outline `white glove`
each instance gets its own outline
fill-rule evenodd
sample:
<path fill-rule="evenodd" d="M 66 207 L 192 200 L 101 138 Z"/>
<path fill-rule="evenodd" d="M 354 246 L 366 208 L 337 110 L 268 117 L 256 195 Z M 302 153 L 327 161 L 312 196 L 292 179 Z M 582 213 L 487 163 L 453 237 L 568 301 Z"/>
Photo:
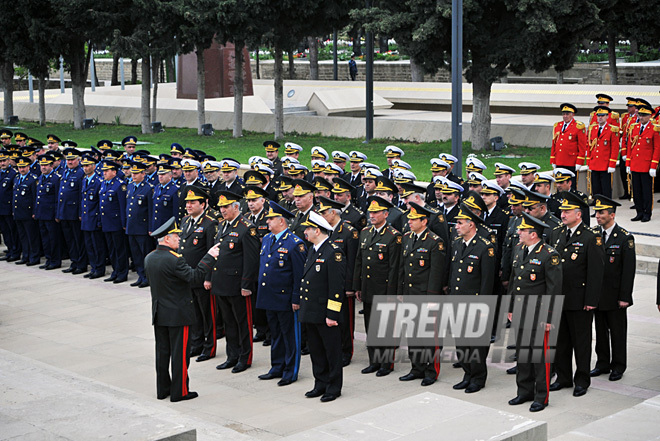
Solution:
<path fill-rule="evenodd" d="M 588 165 L 584 165 L 579 167 L 579 171 L 588 171 L 589 169 Z"/>
<path fill-rule="evenodd" d="M 610 174 L 614 173 L 616 169 L 614 168 L 616 167 L 608 167 L 607 172 Z"/>
<path fill-rule="evenodd" d="M 626 156 L 622 156 L 622 159 L 625 163 L 626 159 Z"/>
<path fill-rule="evenodd" d="M 556 164 L 552 164 L 552 168 L 555 169 L 556 169 Z"/>
<path fill-rule="evenodd" d="M 649 170 L 649 173 L 651 177 L 655 178 L 656 176 L 656 172 L 658 171 L 654 168 L 653 168 Z"/>
<path fill-rule="evenodd" d="M 626 169 L 626 173 L 628 174 L 632 173 L 631 172 L 630 166 L 627 166 Z"/>

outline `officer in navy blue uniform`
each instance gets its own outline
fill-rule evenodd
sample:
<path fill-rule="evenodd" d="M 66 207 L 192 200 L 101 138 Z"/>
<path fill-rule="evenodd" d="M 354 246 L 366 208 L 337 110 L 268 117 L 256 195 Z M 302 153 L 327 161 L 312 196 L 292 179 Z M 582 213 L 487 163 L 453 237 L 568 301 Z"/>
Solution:
<path fill-rule="evenodd" d="M 53 150 L 48 152 L 54 159 L 54 171 L 61 176 L 62 176 L 67 167 L 66 162 L 62 153 L 58 150 Z"/>
<path fill-rule="evenodd" d="M 36 204 L 37 188 L 37 179 L 34 175 L 30 173 L 30 161 L 26 158 L 19 158 L 16 162 L 18 173 L 15 178 L 13 189 L 13 209 L 14 219 L 16 223 L 19 239 L 21 243 L 22 257 L 16 264 L 25 264 L 29 266 L 39 265 L 40 261 L 40 245 L 39 228 L 37 222 L 33 217 L 33 211 Z"/>
<path fill-rule="evenodd" d="M 41 269 L 51 270 L 61 267 L 61 248 L 62 244 L 60 230 L 55 219 L 57 206 L 58 192 L 60 181 L 60 176 L 53 171 L 53 159 L 51 155 L 47 154 L 41 156 L 39 161 L 42 173 L 37 180 L 37 194 L 36 203 L 34 207 L 34 219 L 38 222 L 44 253 L 46 260 L 45 264 L 38 267 Z"/>
<path fill-rule="evenodd" d="M 159 184 L 159 181 L 157 173 L 158 170 L 157 165 L 158 158 L 153 156 L 149 155 L 143 159 L 144 164 L 148 167 L 145 172 L 145 181 L 154 187 Z"/>
<path fill-rule="evenodd" d="M 258 376 L 263 380 L 279 378 L 278 386 L 285 386 L 297 380 L 300 365 L 301 349 L 301 329 L 298 320 L 298 312 L 293 310 L 293 305 L 298 303 L 302 275 L 307 253 L 304 242 L 288 229 L 287 219 L 292 219 L 294 215 L 276 203 L 270 202 L 266 218 L 270 232 L 263 239 L 260 254 L 257 308 L 265 310 L 271 334 L 271 367 L 268 373 Z"/>
<path fill-rule="evenodd" d="M 128 136 L 123 139 L 121 143 L 125 150 L 125 152 L 121 155 L 121 159 L 126 159 L 133 160 L 135 152 L 137 142 L 137 138 L 134 136 Z"/>
<path fill-rule="evenodd" d="M 81 194 L 80 213 L 81 227 L 88 260 L 92 270 L 83 277 L 93 279 L 105 277 L 105 263 L 108 252 L 101 226 L 100 197 L 99 193 L 103 181 L 95 171 L 96 167 L 96 159 L 91 156 L 86 155 L 82 157 L 81 164 L 84 174 L 81 186 Z"/>
<path fill-rule="evenodd" d="M 112 265 L 113 271 L 109 278 L 104 279 L 105 282 L 121 283 L 127 281 L 128 269 L 128 259 L 126 247 L 126 239 L 124 231 L 126 223 L 126 185 L 116 176 L 120 165 L 113 161 L 104 161 L 102 168 L 104 178 L 99 191 L 102 230 L 104 234 Z"/>
<path fill-rule="evenodd" d="M 178 213 L 178 188 L 172 179 L 172 171 L 173 167 L 169 163 L 165 164 L 160 164 L 157 172 L 159 183 L 154 187 L 153 206 L 153 215 L 151 219 L 149 230 L 154 231 L 160 225 L 172 216 L 176 217 Z"/>
<path fill-rule="evenodd" d="M 0 260 L 5 260 L 9 262 L 19 261 L 21 249 L 15 222 L 12 213 L 12 204 L 14 180 L 17 173 L 11 166 L 9 160 L 9 152 L 5 150 L 0 150 L 0 231 L 2 234 L 4 242 L 7 247 L 7 255 L 0 257 Z M 4 134 L 9 131 L 3 131 Z"/>
<path fill-rule="evenodd" d="M 40 166 L 37 157 L 37 146 L 26 146 L 21 149 L 22 153 L 21 154 L 22 157 L 27 159 L 30 163 L 30 173 L 37 177 L 41 175 Z"/>
<path fill-rule="evenodd" d="M 82 182 L 85 174 L 80 166 L 80 159 L 81 153 L 75 147 L 75 143 L 67 140 L 64 144 L 73 146 L 63 150 L 66 161 L 66 168 L 61 176 L 56 218 L 59 221 L 71 261 L 70 267 L 62 271 L 76 275 L 87 272 L 88 261 L 80 223 L 80 209 Z"/>
<path fill-rule="evenodd" d="M 126 235 L 127 235 L 132 258 L 138 275 L 138 280 L 130 285 L 142 288 L 149 286 L 144 269 L 144 259 L 148 253 L 154 249 L 154 244 L 152 239 L 149 235 L 149 220 L 152 219 L 152 209 L 153 187 L 146 180 L 146 172 L 147 165 L 140 162 L 133 162 L 131 170 L 133 181 L 127 186 L 126 215 Z"/>

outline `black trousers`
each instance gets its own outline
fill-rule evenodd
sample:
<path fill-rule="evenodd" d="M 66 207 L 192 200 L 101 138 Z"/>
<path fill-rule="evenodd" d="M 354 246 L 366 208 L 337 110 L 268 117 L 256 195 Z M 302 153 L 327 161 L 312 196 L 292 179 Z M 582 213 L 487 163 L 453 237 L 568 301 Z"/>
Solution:
<path fill-rule="evenodd" d="M 245 297 L 240 295 L 236 296 L 216 296 L 216 300 L 219 302 L 225 329 L 226 346 L 227 360 L 235 361 L 246 363 L 249 367 L 252 363 L 253 336 L 252 329 L 252 305 L 250 296 Z"/>
<path fill-rule="evenodd" d="M 631 172 L 632 177 L 633 197 L 637 214 L 651 216 L 653 199 L 652 177 L 647 173 L 639 172 Z"/>
<path fill-rule="evenodd" d="M 64 242 L 68 249 L 69 257 L 71 261 L 71 267 L 77 269 L 86 270 L 88 265 L 88 258 L 81 228 L 81 222 L 77 220 L 61 220 L 60 224 L 63 235 L 65 239 Z"/>
<path fill-rule="evenodd" d="M 544 404 L 548 403 L 550 379 L 551 377 L 551 363 L 547 362 L 548 341 L 549 331 L 544 331 L 542 359 L 536 363 L 531 363 L 517 362 L 517 369 L 516 379 L 517 389 L 517 395 L 526 399 L 533 399 L 533 401 Z M 531 341 L 535 341 L 535 336 L 532 335 Z"/>
<path fill-rule="evenodd" d="M 623 188 L 624 192 L 624 196 L 625 195 L 629 196 L 628 183 L 625 161 L 622 160 L 624 159 L 620 159 L 619 162 L 619 175 Z"/>
<path fill-rule="evenodd" d="M 125 279 L 128 274 L 128 262 L 126 242 L 127 240 L 123 231 L 116 231 L 112 232 L 107 232 L 103 233 L 106 241 L 106 243 L 113 269 L 112 276 L 118 279 Z"/>
<path fill-rule="evenodd" d="M 39 220 L 38 222 L 44 254 L 47 265 L 60 266 L 62 261 L 61 254 L 61 239 L 59 226 L 55 220 Z"/>
<path fill-rule="evenodd" d="M 595 320 L 596 340 L 595 349 L 597 357 L 596 368 L 603 370 L 611 370 L 620 373 L 624 373 L 627 366 L 627 308 L 622 308 L 618 309 L 603 311 L 595 310 Z"/>
<path fill-rule="evenodd" d="M 83 241 L 86 249 L 87 259 L 91 267 L 91 272 L 97 274 L 105 274 L 105 264 L 107 256 L 107 249 L 103 233 L 99 230 L 94 231 L 83 231 Z"/>
<path fill-rule="evenodd" d="M 16 223 L 19 240 L 21 244 L 22 254 L 22 260 L 28 262 L 36 262 L 40 261 L 40 255 L 41 243 L 38 222 L 32 219 L 26 220 L 15 220 Z"/>
<path fill-rule="evenodd" d="M 329 327 L 324 323 L 319 324 L 313 323 L 305 323 L 304 325 L 307 330 L 308 346 L 310 353 L 313 374 L 315 381 L 314 388 L 325 391 L 327 393 L 338 395 L 341 393 L 343 378 L 342 351 L 341 344 L 341 332 L 338 326 Z"/>
<path fill-rule="evenodd" d="M 612 175 L 605 171 L 591 171 L 592 195 L 596 195 L 599 194 L 611 198 L 612 194 Z"/>
<path fill-rule="evenodd" d="M 21 247 L 17 229 L 15 221 L 11 215 L 0 215 L 0 231 L 2 234 L 4 242 L 7 247 L 7 258 L 16 258 L 20 257 Z"/>
<path fill-rule="evenodd" d="M 462 357 L 460 363 L 464 371 L 464 375 L 463 380 L 484 388 L 487 377 L 487 369 L 486 360 L 489 350 L 489 346 L 461 346 L 457 345 L 456 349 L 462 353 Z"/>
<path fill-rule="evenodd" d="M 194 352 L 201 347 L 202 354 L 207 355 L 213 358 L 216 354 L 216 332 L 215 321 L 216 297 L 210 294 L 210 292 L 201 287 L 197 288 L 192 288 L 192 291 L 196 313 L 198 319 L 196 324 L 191 327 L 191 351 Z"/>
<path fill-rule="evenodd" d="M 144 266 L 144 259 L 154 248 L 153 238 L 147 235 L 128 235 L 128 240 L 133 260 L 139 281 L 147 281 Z"/>
<path fill-rule="evenodd" d="M 341 331 L 342 349 L 343 356 L 349 360 L 352 359 L 354 351 L 354 339 L 355 317 L 355 297 L 345 296 L 342 305 L 342 319 L 339 325 Z"/>
<path fill-rule="evenodd" d="M 185 326 L 171 327 L 154 325 L 156 354 L 157 398 L 162 399 L 169 395 L 171 399 L 179 399 L 185 396 L 189 393 L 189 383 L 188 370 L 190 357 L 189 344 L 189 327 Z M 170 363 L 171 365 L 171 378 L 170 375 Z"/>
<path fill-rule="evenodd" d="M 381 369 L 387 369 L 392 370 L 394 366 L 394 359 L 396 347 L 376 347 L 367 345 L 370 366 L 371 365 L 377 366 Z M 371 311 L 373 306 L 373 302 L 364 302 L 363 305 L 364 314 L 363 315 L 365 323 L 365 329 L 368 336 L 370 332 L 378 332 L 374 327 L 373 331 L 370 327 L 371 323 L 370 321 Z M 377 350 L 379 354 L 375 354 Z"/>
<path fill-rule="evenodd" d="M 562 385 L 566 386 L 574 384 L 586 388 L 590 387 L 590 369 L 591 353 L 593 312 L 582 310 L 563 310 L 561 317 L 560 326 L 558 331 L 556 353 L 554 361 L 555 370 L 557 374 L 557 381 Z M 573 375 L 572 362 L 573 354 L 575 355 L 576 367 L 575 375 Z"/>

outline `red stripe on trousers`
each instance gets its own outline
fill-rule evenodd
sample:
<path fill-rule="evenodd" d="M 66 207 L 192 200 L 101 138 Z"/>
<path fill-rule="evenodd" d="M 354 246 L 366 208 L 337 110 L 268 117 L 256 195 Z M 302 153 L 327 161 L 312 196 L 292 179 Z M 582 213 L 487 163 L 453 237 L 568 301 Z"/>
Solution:
<path fill-rule="evenodd" d="M 434 359 L 434 367 L 436 374 L 436 379 L 439 377 L 441 365 L 439 359 L 440 355 L 438 352 L 440 348 L 439 346 L 435 346 Z M 436 356 L 437 353 L 437 358 Z"/>
<path fill-rule="evenodd" d="M 250 366 L 252 362 L 253 350 L 253 321 L 251 303 L 251 296 L 247 296 L 243 298 L 246 300 L 247 313 L 248 325 L 248 333 L 250 341 L 250 354 L 247 363 L 248 366 Z"/>
<path fill-rule="evenodd" d="M 182 392 L 181 396 L 184 397 L 188 394 L 187 384 L 188 376 L 187 371 L 188 367 L 187 364 L 187 360 L 188 348 L 187 350 L 188 340 L 189 326 L 183 326 L 183 336 L 182 369 L 182 380 L 181 378 L 182 386 Z"/>

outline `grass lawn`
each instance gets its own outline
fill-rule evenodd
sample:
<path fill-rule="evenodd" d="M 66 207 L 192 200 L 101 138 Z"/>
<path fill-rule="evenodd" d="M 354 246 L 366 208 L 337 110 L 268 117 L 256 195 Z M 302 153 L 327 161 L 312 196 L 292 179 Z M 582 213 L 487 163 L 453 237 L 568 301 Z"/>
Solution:
<path fill-rule="evenodd" d="M 243 138 L 233 139 L 230 131 L 216 131 L 213 136 L 198 136 L 195 129 L 166 128 L 163 133 L 140 135 L 140 127 L 131 126 L 101 125 L 89 130 L 74 130 L 71 124 L 52 124 L 42 127 L 35 123 L 21 122 L 21 131 L 44 142 L 47 134 L 54 133 L 63 140 L 73 140 L 82 148 L 94 145 L 101 139 L 107 139 L 118 143 L 126 136 L 135 134 L 140 142 L 147 142 L 152 144 L 137 147 L 149 150 L 153 154 L 169 152 L 171 143 L 178 142 L 183 146 L 204 151 L 218 158 L 231 157 L 243 163 L 247 162 L 248 158 L 255 155 L 265 156 L 263 141 L 271 139 L 273 134 L 249 132 L 244 132 Z M 395 145 L 405 150 L 405 155 L 402 159 L 411 164 L 413 171 L 419 180 L 430 180 L 430 168 L 429 159 L 443 152 L 451 152 L 451 142 L 416 143 L 386 140 L 373 140 L 367 144 L 360 139 L 291 134 L 281 142 L 280 156 L 284 156 L 283 143 L 287 141 L 296 143 L 305 148 L 300 156 L 301 163 L 310 166 L 310 151 L 313 146 L 322 146 L 330 155 L 333 150 L 339 150 L 347 153 L 352 150 L 361 151 L 369 157 L 368 162 L 376 164 L 382 168 L 386 167 L 386 159 L 382 151 L 388 145 Z M 512 146 L 500 152 L 487 151 L 481 152 L 473 152 L 469 142 L 463 142 L 463 161 L 469 153 L 475 153 L 487 166 L 485 177 L 493 178 L 494 162 L 501 162 L 516 168 L 519 162 L 527 161 L 539 164 L 542 170 L 550 170 L 549 157 L 549 148 L 535 148 Z M 116 147 L 121 150 L 121 146 Z"/>

